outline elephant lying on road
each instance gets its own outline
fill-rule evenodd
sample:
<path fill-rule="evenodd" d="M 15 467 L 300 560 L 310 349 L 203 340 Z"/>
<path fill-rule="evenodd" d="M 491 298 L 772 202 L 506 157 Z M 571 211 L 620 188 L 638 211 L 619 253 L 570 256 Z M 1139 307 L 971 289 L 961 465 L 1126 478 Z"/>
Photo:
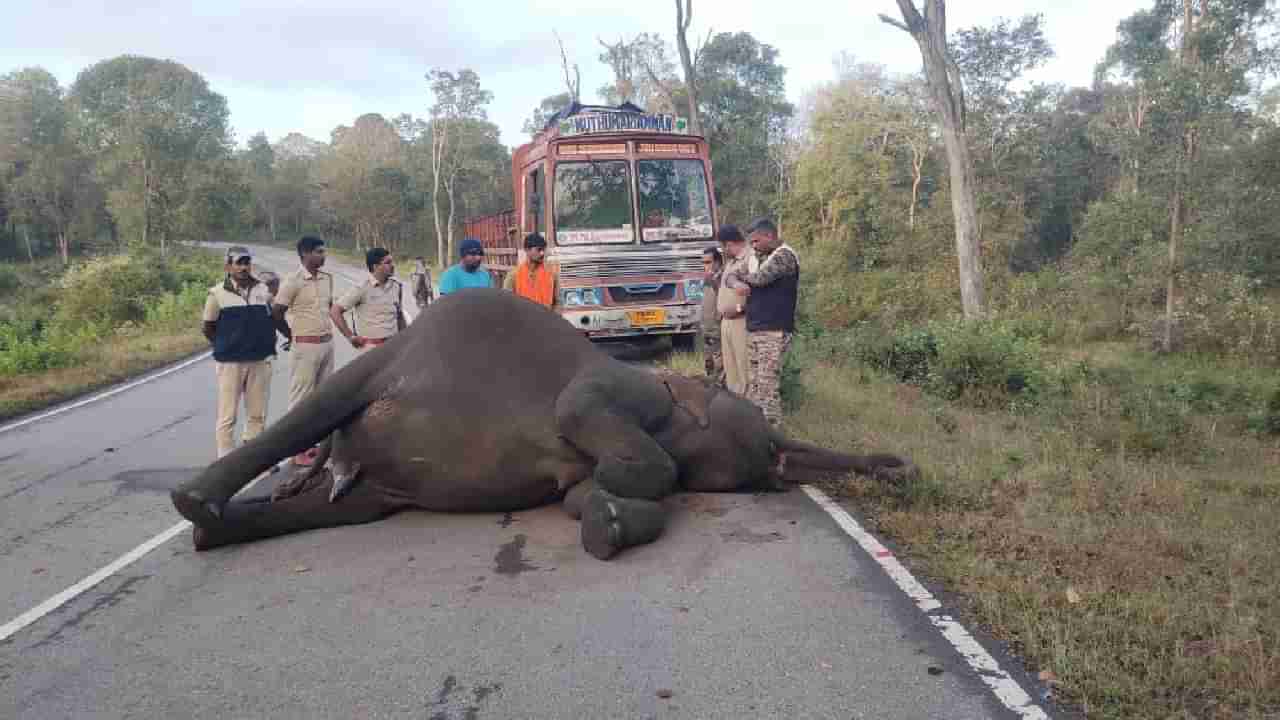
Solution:
<path fill-rule="evenodd" d="M 892 455 L 851 456 L 788 440 L 771 429 L 760 410 L 740 396 L 679 375 L 657 373 L 612 359 L 552 311 L 501 290 L 473 289 L 446 296 L 426 309 L 407 330 L 378 349 L 355 359 L 259 436 L 219 460 L 170 494 L 176 509 L 194 524 L 194 545 L 200 550 L 311 529 L 369 522 L 406 508 L 440 511 L 515 511 L 563 500 L 571 515 L 580 518 L 582 543 L 591 555 L 606 560 L 624 548 L 655 540 L 663 529 L 665 513 L 659 500 L 677 491 L 717 492 L 785 489 L 784 472 L 799 468 L 899 477 L 915 470 L 909 461 Z M 266 501 L 231 501 L 232 496 L 261 472 L 328 437 L 337 483 L 347 492 L 331 502 L 334 481 L 319 460 L 290 495 Z"/>

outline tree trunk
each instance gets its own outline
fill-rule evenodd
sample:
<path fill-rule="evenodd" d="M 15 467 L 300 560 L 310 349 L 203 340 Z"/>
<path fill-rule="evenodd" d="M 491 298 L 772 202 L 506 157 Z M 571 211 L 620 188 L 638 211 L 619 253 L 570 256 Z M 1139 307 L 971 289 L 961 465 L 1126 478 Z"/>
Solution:
<path fill-rule="evenodd" d="M 687 33 L 692 17 L 691 0 L 684 0 L 684 6 L 681 5 L 681 0 L 675 0 L 677 15 L 677 31 L 676 35 L 679 54 L 681 59 L 687 94 L 687 108 L 691 132 L 696 135 L 703 135 L 698 114 L 696 83 L 696 67 L 688 45 Z"/>
<path fill-rule="evenodd" d="M 965 128 L 963 88 L 957 67 L 948 55 L 945 22 L 945 3 L 941 0 L 925 0 L 924 16 L 916 9 L 912 0 L 897 0 L 903 19 L 902 23 L 881 14 L 881 20 L 909 33 L 917 43 L 921 53 L 930 95 L 941 118 L 944 144 L 948 160 L 963 313 L 966 321 L 981 318 L 985 313 L 980 230 L 977 219 L 973 170 L 965 135 Z"/>
<path fill-rule="evenodd" d="M 34 264 L 35 260 L 33 249 L 30 238 L 28 225 L 24 224 L 22 227 L 23 231 L 23 235 L 30 262 Z"/>
<path fill-rule="evenodd" d="M 449 210 L 447 228 L 448 241 L 447 245 L 448 251 L 448 256 L 451 260 L 455 255 L 456 251 L 454 233 L 455 202 L 454 195 L 453 178 L 446 176 L 445 181 L 445 187 L 448 198 L 448 204 Z"/>
<path fill-rule="evenodd" d="M 911 205 L 909 209 L 909 228 L 913 233 L 916 208 L 918 201 L 918 189 L 922 179 L 922 166 L 923 156 L 913 145 L 912 150 L 912 161 L 913 177 L 911 201 Z"/>
<path fill-rule="evenodd" d="M 168 230 L 167 226 L 161 229 L 160 234 L 160 245 L 161 257 L 167 257 L 167 244 Z"/>
<path fill-rule="evenodd" d="M 144 197 L 144 221 L 142 231 L 142 243 L 143 247 L 148 247 L 149 237 L 150 213 L 150 178 L 148 164 L 144 157 L 143 163 L 144 187 L 143 191 Z"/>
<path fill-rule="evenodd" d="M 65 230 L 59 232 L 58 237 L 58 242 L 59 250 L 63 266 L 65 267 L 69 265 L 69 243 L 67 234 Z"/>
<path fill-rule="evenodd" d="M 439 205 L 439 190 L 441 183 L 442 156 L 446 147 L 447 135 L 447 128 L 440 128 L 442 118 L 436 118 L 431 126 L 432 132 L 432 161 L 433 181 L 432 206 L 435 232 L 437 243 L 437 260 L 442 268 L 446 266 L 449 257 L 445 253 L 445 237 L 442 232 Z"/>

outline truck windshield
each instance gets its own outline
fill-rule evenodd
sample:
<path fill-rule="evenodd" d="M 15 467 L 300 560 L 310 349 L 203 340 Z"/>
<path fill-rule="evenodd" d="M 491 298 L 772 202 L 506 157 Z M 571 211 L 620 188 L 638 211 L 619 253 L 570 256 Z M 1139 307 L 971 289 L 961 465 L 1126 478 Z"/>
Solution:
<path fill-rule="evenodd" d="M 628 163 L 622 160 L 557 163 L 555 173 L 554 207 L 556 242 L 563 245 L 634 242 L 631 190 Z"/>
<path fill-rule="evenodd" d="M 647 242 L 670 240 L 703 239 L 712 237 L 712 221 L 705 174 L 701 161 L 690 159 L 668 159 L 664 160 L 641 160 L 637 162 L 639 182 L 640 206 L 643 240 Z"/>

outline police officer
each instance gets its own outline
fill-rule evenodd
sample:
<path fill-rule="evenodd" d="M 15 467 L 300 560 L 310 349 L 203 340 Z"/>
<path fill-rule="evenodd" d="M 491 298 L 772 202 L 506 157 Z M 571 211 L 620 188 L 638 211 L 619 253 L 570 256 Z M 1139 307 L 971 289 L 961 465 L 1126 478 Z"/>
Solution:
<path fill-rule="evenodd" d="M 781 242 L 776 225 L 766 217 L 754 222 L 748 230 L 748 236 L 759 260 L 758 270 L 750 272 L 740 268 L 734 274 L 743 283 L 734 290 L 746 300 L 746 321 L 750 362 L 750 376 L 746 397 L 759 406 L 770 423 L 776 426 L 782 421 L 780 392 L 781 372 L 785 356 L 790 346 L 794 329 L 800 271 L 798 255 L 793 248 Z"/>
<path fill-rule="evenodd" d="M 402 309 L 403 288 L 400 282 L 393 278 L 395 268 L 392 255 L 385 248 L 372 248 L 366 252 L 366 264 L 371 275 L 366 281 L 354 287 L 340 298 L 330 310 L 330 317 L 340 333 L 362 354 L 384 343 L 391 337 L 406 328 Z M 348 327 L 343 313 L 353 310 L 356 332 Z"/>
<path fill-rule="evenodd" d="M 325 264 L 325 250 L 323 241 L 317 237 L 304 235 L 296 245 L 301 267 L 285 277 L 274 300 L 273 312 L 279 331 L 289 339 L 291 347 L 290 376 L 290 410 L 294 407 L 332 373 L 334 362 L 330 314 L 329 310 L 333 302 L 333 276 L 319 269 Z M 317 454 L 313 448 L 295 456 L 292 462 L 297 465 L 311 465 Z"/>
<path fill-rule="evenodd" d="M 217 392 L 216 448 L 219 459 L 235 448 L 234 433 L 239 405 L 243 401 L 247 415 L 242 439 L 247 442 L 262 432 L 267 416 L 272 363 L 275 353 L 276 330 L 271 313 L 271 295 L 267 286 L 252 275 L 252 253 L 248 248 L 233 246 L 227 250 L 225 266 L 226 276 L 223 282 L 210 288 L 203 311 L 203 333 L 213 346 Z"/>

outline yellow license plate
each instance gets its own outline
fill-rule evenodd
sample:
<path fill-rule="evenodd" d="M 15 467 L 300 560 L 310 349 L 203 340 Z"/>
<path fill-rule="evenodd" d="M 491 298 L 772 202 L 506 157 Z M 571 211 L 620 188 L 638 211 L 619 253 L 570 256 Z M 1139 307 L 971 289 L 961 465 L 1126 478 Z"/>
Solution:
<path fill-rule="evenodd" d="M 663 324 L 665 321 L 665 310 L 661 309 L 653 309 L 655 310 L 632 311 L 627 312 L 632 325 L 639 325 L 643 326 Z"/>

